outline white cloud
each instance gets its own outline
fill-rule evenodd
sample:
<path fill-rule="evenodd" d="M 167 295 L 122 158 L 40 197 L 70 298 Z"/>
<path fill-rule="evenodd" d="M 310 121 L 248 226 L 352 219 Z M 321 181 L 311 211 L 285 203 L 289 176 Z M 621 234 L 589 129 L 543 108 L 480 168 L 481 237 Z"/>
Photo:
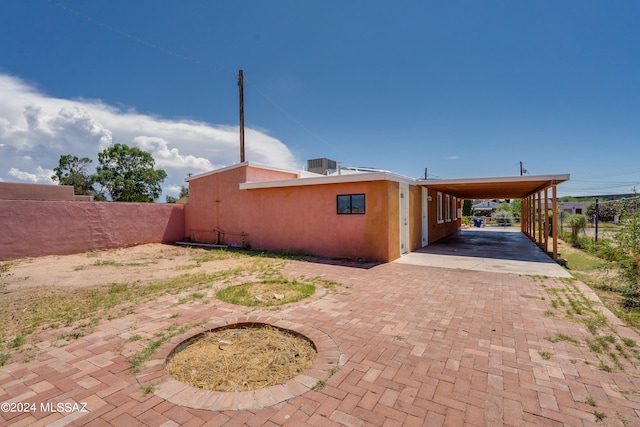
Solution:
<path fill-rule="evenodd" d="M 449 156 L 448 159 L 451 160 L 458 160 L 459 158 L 459 156 L 455 155 L 451 155 L 453 156 Z"/>
<path fill-rule="evenodd" d="M 122 143 L 140 148 L 151 153 L 158 167 L 166 170 L 168 177 L 164 184 L 168 191 L 180 187 L 189 173 L 195 174 L 239 162 L 238 126 L 215 126 L 203 122 L 163 119 L 107 105 L 100 101 L 82 99 L 70 100 L 51 97 L 40 92 L 20 79 L 0 73 L 0 140 L 0 179 L 5 181 L 50 182 L 53 167 L 57 166 L 60 155 L 69 154 L 97 160 L 97 153 L 114 143 Z M 290 150 L 279 140 L 263 132 L 253 129 L 245 129 L 246 158 L 255 162 L 282 168 L 297 169 L 299 163 Z"/>
<path fill-rule="evenodd" d="M 16 168 L 10 168 L 8 172 L 9 175 L 12 176 L 21 182 L 34 183 L 44 183 L 49 184 L 54 182 L 51 178 L 54 173 L 52 169 L 46 170 L 39 166 L 35 169 L 35 173 L 33 173 L 22 171 Z"/>
<path fill-rule="evenodd" d="M 165 187 L 165 192 L 169 194 L 170 195 L 177 195 L 179 194 L 181 190 L 181 186 L 175 185 L 170 185 L 172 186 Z"/>
<path fill-rule="evenodd" d="M 201 157 L 196 157 L 192 155 L 181 155 L 178 148 L 169 148 L 168 143 L 163 138 L 143 136 L 134 137 L 134 142 L 139 148 L 152 154 L 156 162 L 157 167 L 162 168 L 189 168 L 202 171 L 212 170 L 213 166 L 209 160 Z"/>

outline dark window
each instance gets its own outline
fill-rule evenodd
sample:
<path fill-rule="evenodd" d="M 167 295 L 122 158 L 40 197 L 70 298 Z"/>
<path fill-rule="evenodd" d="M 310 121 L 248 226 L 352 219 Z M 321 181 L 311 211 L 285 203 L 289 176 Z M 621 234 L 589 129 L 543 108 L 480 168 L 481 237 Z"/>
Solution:
<path fill-rule="evenodd" d="M 365 194 L 352 194 L 348 195 L 337 195 L 337 214 L 365 214 Z"/>

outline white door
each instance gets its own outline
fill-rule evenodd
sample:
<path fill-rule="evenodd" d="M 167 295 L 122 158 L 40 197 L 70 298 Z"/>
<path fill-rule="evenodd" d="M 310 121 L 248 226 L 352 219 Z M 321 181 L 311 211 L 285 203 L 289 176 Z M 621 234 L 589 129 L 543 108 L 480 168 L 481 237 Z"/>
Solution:
<path fill-rule="evenodd" d="M 428 246 L 428 231 L 429 227 L 428 216 L 428 190 L 422 186 L 422 247 Z"/>
<path fill-rule="evenodd" d="M 408 189 L 408 185 L 400 183 L 400 201 L 399 199 L 400 206 L 400 251 L 401 255 L 409 253 L 409 221 L 408 214 L 409 208 Z"/>

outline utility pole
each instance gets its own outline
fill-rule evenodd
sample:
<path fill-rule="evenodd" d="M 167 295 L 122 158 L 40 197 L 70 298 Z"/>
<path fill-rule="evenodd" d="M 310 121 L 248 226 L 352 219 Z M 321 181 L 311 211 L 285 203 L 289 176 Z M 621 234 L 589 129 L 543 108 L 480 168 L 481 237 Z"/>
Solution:
<path fill-rule="evenodd" d="M 523 164 L 521 160 L 520 163 L 520 176 L 523 176 Z"/>
<path fill-rule="evenodd" d="M 240 122 L 239 126 L 240 136 L 240 161 L 241 163 L 245 162 L 245 152 L 244 129 L 244 80 L 243 71 L 241 68 L 238 73 L 239 99 L 239 106 Z"/>
<path fill-rule="evenodd" d="M 598 232 L 599 212 L 599 199 L 596 198 L 595 205 L 595 241 L 597 244 L 598 240 Z"/>

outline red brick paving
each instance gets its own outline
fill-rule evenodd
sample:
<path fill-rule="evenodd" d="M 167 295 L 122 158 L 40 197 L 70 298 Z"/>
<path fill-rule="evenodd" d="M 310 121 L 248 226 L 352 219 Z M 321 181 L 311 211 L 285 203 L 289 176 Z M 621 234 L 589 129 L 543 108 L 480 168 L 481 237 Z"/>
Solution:
<path fill-rule="evenodd" d="M 60 348 L 47 341 L 38 344 L 43 351 L 30 362 L 4 366 L 0 372 L 0 402 L 59 403 L 87 402 L 88 413 L 0 413 L 1 425 L 180 426 L 401 426 L 597 426 L 640 426 L 640 371 L 627 363 L 625 372 L 599 370 L 600 359 L 585 346 L 547 340 L 561 333 L 584 343 L 591 335 L 581 323 L 569 321 L 563 316 L 546 316 L 552 309 L 545 286 L 564 286 L 562 281 L 507 274 L 457 270 L 392 263 L 365 268 L 317 263 L 291 262 L 285 269 L 287 276 L 323 277 L 343 284 L 313 299 L 274 310 L 257 311 L 216 301 L 211 290 L 208 305 L 175 304 L 181 296 L 167 296 L 140 306 L 135 313 L 103 324 L 70 345 Z M 213 326 L 257 319 L 300 331 L 314 339 L 320 351 L 316 365 L 302 376 L 285 385 L 246 394 L 205 393 L 171 381 L 161 369 L 162 361 L 179 341 Z M 137 334 L 148 338 L 174 324 L 178 326 L 201 321 L 206 322 L 160 347 L 141 372 L 133 375 L 124 353 L 142 348 L 128 338 Z M 634 339 L 640 346 L 640 336 L 617 324 L 620 335 Z M 594 410 L 606 414 L 602 424 L 595 421 Z M 144 394 L 143 385 L 155 384 L 155 392 Z M 579 282 L 580 290 L 590 298 L 595 296 Z M 318 380 L 327 381 L 323 388 L 312 389 Z M 547 361 L 541 355 L 542 350 L 552 355 Z M 596 402 L 595 408 L 585 402 L 588 397 Z"/>

